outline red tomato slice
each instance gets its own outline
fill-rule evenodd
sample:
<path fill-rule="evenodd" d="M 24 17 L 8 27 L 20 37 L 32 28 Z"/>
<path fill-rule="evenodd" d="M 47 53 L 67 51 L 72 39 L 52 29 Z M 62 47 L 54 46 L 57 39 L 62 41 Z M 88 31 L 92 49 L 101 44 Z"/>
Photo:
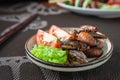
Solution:
<path fill-rule="evenodd" d="M 55 25 L 52 25 L 49 31 L 49 33 L 55 36 L 61 41 L 63 41 L 70 38 L 71 35 L 67 32 L 61 28 Z"/>
<path fill-rule="evenodd" d="M 59 44 L 57 42 L 57 38 L 54 36 L 42 30 L 38 30 L 36 36 L 36 44 L 39 45 L 45 45 L 49 46 L 56 47 L 56 44 Z"/>
<path fill-rule="evenodd" d="M 74 5 L 75 1 L 76 0 L 69 0 L 71 5 Z"/>
<path fill-rule="evenodd" d="M 120 1 L 118 0 L 109 0 L 108 3 L 110 5 L 120 5 Z"/>

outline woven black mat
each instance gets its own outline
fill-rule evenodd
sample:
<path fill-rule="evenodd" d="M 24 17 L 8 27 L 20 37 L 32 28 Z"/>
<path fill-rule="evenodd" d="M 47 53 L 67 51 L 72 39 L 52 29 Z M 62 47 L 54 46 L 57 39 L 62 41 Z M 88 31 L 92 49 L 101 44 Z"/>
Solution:
<path fill-rule="evenodd" d="M 3 30 L 8 29 L 13 25 L 19 23 L 25 15 L 29 16 L 31 14 L 37 14 L 37 17 L 29 24 L 15 34 L 1 45 L 0 46 L 0 80 L 119 80 L 120 78 L 120 61 L 119 63 L 120 57 L 120 47 L 119 43 L 120 39 L 120 31 L 119 33 L 120 27 L 120 22 L 118 22 L 108 19 L 104 19 L 93 16 L 80 15 L 73 13 L 70 12 L 66 10 L 53 8 L 54 7 L 49 7 L 35 3 L 30 3 L 30 4 L 23 8 L 20 3 L 18 8 L 17 10 L 15 5 L 7 9 L 11 11 L 8 15 L 8 11 L 6 10 L 1 10 L 2 13 L 4 13 L 4 17 L 3 14 L 0 14 L 0 32 L 1 34 Z M 26 57 L 24 47 L 25 43 L 29 37 L 30 37 L 36 33 L 37 29 L 42 29 L 44 30 L 49 29 L 50 26 L 53 25 L 53 24 L 64 27 L 77 27 L 81 25 L 88 24 L 90 25 L 97 26 L 100 31 L 108 36 L 114 45 L 113 55 L 112 56 L 109 61 L 108 61 L 103 65 L 94 69 L 86 71 L 78 72 L 62 72 L 54 71 L 46 69 L 39 67 L 34 64 Z M 5 18 L 9 16 L 11 18 L 7 19 Z M 16 19 L 17 18 L 13 15 L 17 15 L 18 18 Z M 35 6 L 38 8 L 37 9 L 33 7 Z"/>

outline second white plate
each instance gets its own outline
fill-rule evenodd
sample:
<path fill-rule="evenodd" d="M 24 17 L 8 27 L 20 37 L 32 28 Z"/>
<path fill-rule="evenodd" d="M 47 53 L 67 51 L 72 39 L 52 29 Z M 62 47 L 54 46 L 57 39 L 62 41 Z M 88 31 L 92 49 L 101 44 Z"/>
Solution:
<path fill-rule="evenodd" d="M 78 7 L 67 5 L 64 3 L 58 2 L 57 5 L 59 5 L 59 6 L 69 10 L 73 12 L 81 14 L 90 15 L 96 16 L 104 18 L 116 18 L 120 17 L 120 9 L 118 10 L 104 10 L 98 9 L 84 8 Z"/>

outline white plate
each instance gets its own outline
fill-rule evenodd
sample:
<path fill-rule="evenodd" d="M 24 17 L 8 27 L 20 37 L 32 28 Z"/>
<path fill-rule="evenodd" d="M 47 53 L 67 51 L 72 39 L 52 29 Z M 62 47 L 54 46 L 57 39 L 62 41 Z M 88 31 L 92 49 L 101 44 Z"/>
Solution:
<path fill-rule="evenodd" d="M 106 10 L 96 9 L 86 8 L 82 8 L 73 6 L 67 5 L 64 3 L 58 2 L 57 5 L 58 5 L 73 12 L 83 14 L 96 16 L 104 18 L 116 18 L 120 17 L 120 9 L 118 10 Z"/>
<path fill-rule="evenodd" d="M 35 44 L 35 35 L 33 36 L 29 39 L 27 41 L 25 44 L 25 51 L 27 56 L 32 62 L 38 66 L 48 69 L 58 71 L 68 72 L 83 71 L 95 68 L 103 64 L 110 59 L 110 58 L 112 54 L 113 49 L 113 45 L 112 44 L 108 38 L 103 40 L 104 44 L 102 57 L 101 55 L 100 57 L 96 59 L 96 58 L 91 60 L 91 61 L 88 62 L 84 64 L 71 65 L 59 64 L 52 63 L 41 60 L 32 55 L 30 51 L 33 47 Z M 67 30 L 71 30 L 75 28 L 66 28 Z"/>

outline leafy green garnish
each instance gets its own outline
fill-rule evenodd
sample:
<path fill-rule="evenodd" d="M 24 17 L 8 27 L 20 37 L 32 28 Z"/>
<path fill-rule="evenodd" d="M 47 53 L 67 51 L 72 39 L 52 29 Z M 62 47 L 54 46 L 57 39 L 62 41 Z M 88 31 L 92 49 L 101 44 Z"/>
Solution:
<path fill-rule="evenodd" d="M 67 5 L 71 5 L 70 2 L 71 1 L 65 1 L 64 3 Z"/>
<path fill-rule="evenodd" d="M 35 45 L 33 49 L 31 51 L 32 54 L 36 57 L 42 60 L 55 63 L 65 63 L 67 60 L 67 53 L 66 55 L 67 52 L 59 48 L 56 48 L 48 46 L 39 45 L 37 46 Z"/>

